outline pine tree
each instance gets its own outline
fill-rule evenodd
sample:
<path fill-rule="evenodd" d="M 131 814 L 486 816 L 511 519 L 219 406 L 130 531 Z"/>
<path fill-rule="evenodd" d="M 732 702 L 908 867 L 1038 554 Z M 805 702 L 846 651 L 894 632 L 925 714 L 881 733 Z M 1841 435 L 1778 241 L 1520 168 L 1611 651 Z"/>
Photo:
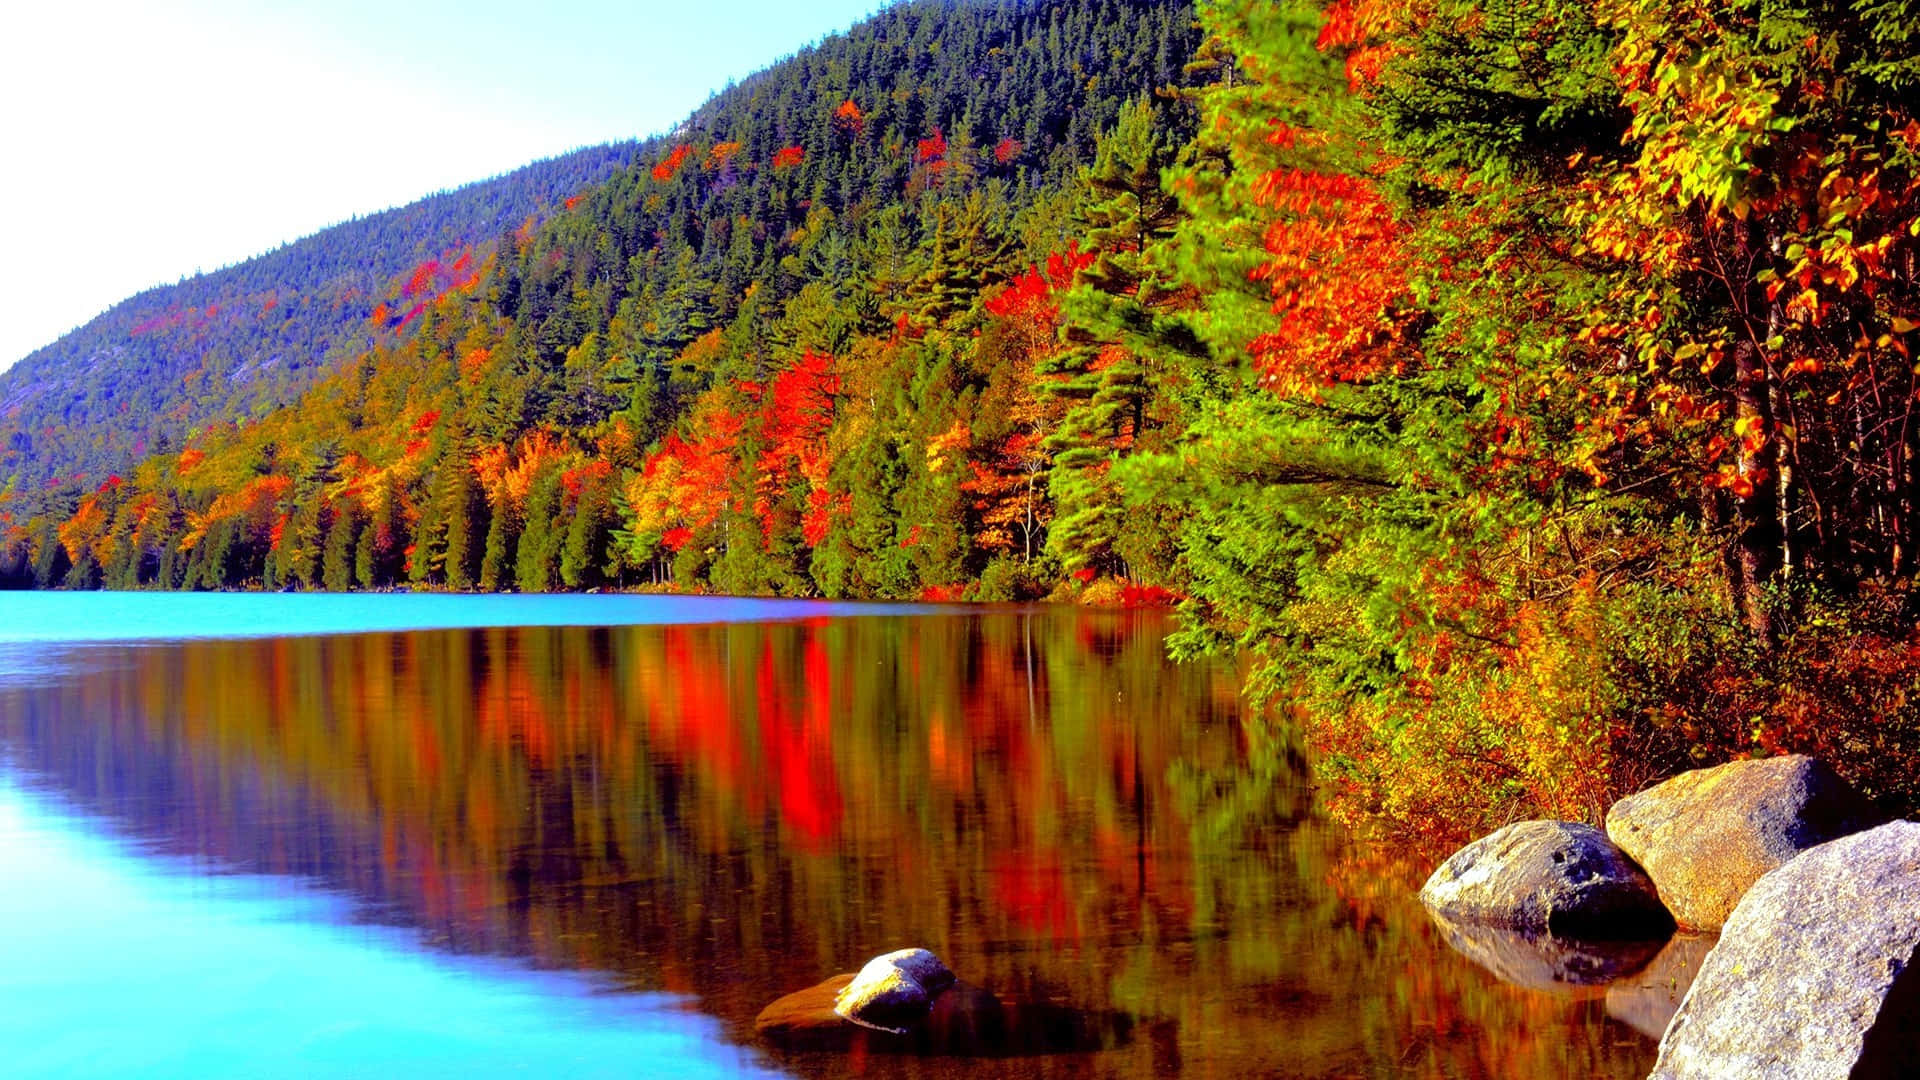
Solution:
<path fill-rule="evenodd" d="M 515 559 L 515 581 L 522 592 L 549 592 L 559 584 L 559 550 L 564 539 L 565 524 L 556 520 L 561 508 L 561 480 L 558 470 L 550 470 L 532 484 L 525 510 L 525 526 L 519 538 Z"/>
<path fill-rule="evenodd" d="M 1174 372 L 1200 354 L 1181 317 L 1194 303 L 1194 293 L 1181 287 L 1165 265 L 1168 242 L 1186 215 L 1162 177 L 1177 162 L 1177 134 L 1149 99 L 1140 99 L 1122 110 L 1118 124 L 1101 142 L 1096 162 L 1080 175 L 1076 213 L 1085 244 L 1096 256 L 1061 302 L 1071 344 L 1042 369 L 1044 392 L 1069 402 L 1057 430 L 1047 441 L 1055 456 L 1049 486 L 1056 513 L 1047 548 L 1067 571 L 1086 569 L 1160 578 L 1170 569 L 1166 545 L 1158 540 L 1166 523 L 1160 514 L 1130 511 L 1125 489 L 1111 474 L 1120 457 L 1161 448 L 1148 429 L 1175 427 L 1163 413 L 1171 408 Z"/>
<path fill-rule="evenodd" d="M 340 592 L 352 591 L 355 583 L 355 560 L 362 530 L 363 514 L 356 499 L 337 499 L 332 504 L 332 519 L 327 530 L 321 563 L 321 582 L 327 591 Z"/>
<path fill-rule="evenodd" d="M 958 199 L 942 199 L 936 205 L 920 273 L 912 288 L 917 299 L 913 313 L 916 323 L 927 328 L 945 328 L 975 308 L 983 286 L 1005 274 L 1015 249 L 1013 239 L 1005 227 L 1008 216 L 1003 187 L 997 180 Z"/>
<path fill-rule="evenodd" d="M 580 471 L 587 474 L 580 479 L 580 489 L 568 517 L 559 566 L 560 579 L 567 588 L 578 589 L 596 587 L 606 582 L 606 557 L 614 519 L 611 495 L 611 478 L 609 470 L 596 471 L 589 467 Z"/>
<path fill-rule="evenodd" d="M 480 566 L 478 583 L 481 590 L 487 592 L 505 591 L 514 587 L 515 549 L 519 540 L 519 515 L 509 503 L 504 501 L 492 507 Z"/>
<path fill-rule="evenodd" d="M 50 519 L 44 523 L 34 547 L 34 554 L 32 574 L 36 588 L 46 589 L 55 587 L 62 583 L 71 565 L 68 555 L 58 538 L 56 524 Z"/>
<path fill-rule="evenodd" d="M 315 493 L 296 505 L 283 532 L 281 543 L 275 553 L 278 580 L 284 585 L 289 584 L 307 588 L 319 587 L 322 583 L 321 567 L 325 534 L 324 504 Z"/>
<path fill-rule="evenodd" d="M 444 484 L 435 510 L 443 525 L 441 534 L 444 538 L 437 566 L 430 567 L 449 590 L 466 591 L 474 587 L 478 574 L 478 564 L 484 541 L 477 524 L 486 510 L 486 503 L 465 460 L 450 458 L 443 464 Z"/>

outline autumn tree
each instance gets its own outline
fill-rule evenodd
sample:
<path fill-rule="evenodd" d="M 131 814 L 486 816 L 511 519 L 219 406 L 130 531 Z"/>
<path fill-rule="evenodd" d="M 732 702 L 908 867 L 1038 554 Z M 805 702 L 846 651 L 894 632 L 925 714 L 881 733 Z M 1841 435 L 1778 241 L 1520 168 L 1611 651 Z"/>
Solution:
<path fill-rule="evenodd" d="M 730 543 L 731 513 L 736 510 L 733 457 L 751 401 L 737 387 L 721 386 L 703 395 L 683 424 L 688 434 L 670 433 L 640 471 L 629 478 L 622 493 L 629 516 L 615 537 L 633 565 L 648 565 L 662 546 L 674 556 L 691 553 L 683 567 L 703 566 L 713 552 L 724 550 Z"/>

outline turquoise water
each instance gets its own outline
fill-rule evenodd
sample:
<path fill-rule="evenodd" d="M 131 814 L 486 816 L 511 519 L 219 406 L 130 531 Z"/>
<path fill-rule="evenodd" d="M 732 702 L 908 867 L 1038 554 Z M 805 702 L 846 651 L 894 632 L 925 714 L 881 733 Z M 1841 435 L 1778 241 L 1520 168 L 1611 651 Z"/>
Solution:
<path fill-rule="evenodd" d="M 909 614 L 960 610 L 935 606 L 720 597 L 556 594 L 551 595 L 163 593 L 157 592 L 0 592 L 0 644 L 258 637 L 515 626 L 611 626 L 716 623 Z"/>
<path fill-rule="evenodd" d="M 8 1076 L 86 1077 L 431 1076 L 779 1076 L 721 1037 L 720 1025 L 680 995 L 626 992 L 603 974 L 555 972 L 488 956 L 453 957 L 431 949 L 419 930 L 367 923 L 356 899 L 285 875 L 249 873 L 220 859 L 160 855 L 115 830 L 134 823 L 77 815 L 23 770 L 0 759 L 0 1031 Z M 100 593 L 0 593 L 0 684 L 82 678 L 115 660 L 105 643 L 319 635 L 510 626 L 609 626 L 722 623 L 896 614 L 933 608 L 705 597 Z"/>
<path fill-rule="evenodd" d="M 484 957 L 453 957 L 425 950 L 417 930 L 354 923 L 347 898 L 279 876 L 241 873 L 207 860 L 155 856 L 22 784 L 19 774 L 0 768 L 0 1033 L 6 1076 L 159 1077 L 575 1076 L 772 1076 L 745 1051 L 719 1039 L 719 1026 L 673 995 L 615 993 L 607 979 L 546 971 Z"/>

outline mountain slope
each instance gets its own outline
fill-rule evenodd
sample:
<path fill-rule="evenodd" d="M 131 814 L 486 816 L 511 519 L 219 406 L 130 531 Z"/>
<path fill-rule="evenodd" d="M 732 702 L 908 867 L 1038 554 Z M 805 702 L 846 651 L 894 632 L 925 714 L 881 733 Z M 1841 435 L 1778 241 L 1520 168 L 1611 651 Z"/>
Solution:
<path fill-rule="evenodd" d="M 463 253 L 482 252 L 501 235 L 611 174 L 637 156 L 639 142 L 584 149 L 337 226 L 235 266 L 139 293 L 0 373 L 0 487 L 29 491 L 60 480 L 97 481 L 150 450 L 182 446 L 188 432 L 214 419 L 250 417 L 293 400 L 332 362 L 367 349 L 380 335 L 366 318 L 397 277 L 432 259 L 456 262 Z"/>

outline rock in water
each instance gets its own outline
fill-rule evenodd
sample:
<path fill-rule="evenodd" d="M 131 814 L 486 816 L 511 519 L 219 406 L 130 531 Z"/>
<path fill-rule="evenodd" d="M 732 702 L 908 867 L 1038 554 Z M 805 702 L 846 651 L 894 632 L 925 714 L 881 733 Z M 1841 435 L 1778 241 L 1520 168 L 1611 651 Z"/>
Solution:
<path fill-rule="evenodd" d="M 1920 1076 L 1920 972 L 1913 967 L 1920 938 L 1920 823 L 1897 822 L 1817 846 L 1761 878 L 1737 905 L 1664 1036 L 1652 1077 L 1656 1080 L 1739 1077 L 1749 1080 L 1865 1079 Z"/>
<path fill-rule="evenodd" d="M 1701 930 L 1718 929 L 1754 881 L 1804 850 L 1877 823 L 1870 806 L 1826 765 L 1805 756 L 1735 762 L 1683 774 L 1618 802 L 1607 812 L 1607 836 L 1648 872 L 1662 900 L 1682 927 Z"/>
<path fill-rule="evenodd" d="M 955 982 L 954 974 L 933 954 L 925 949 L 903 949 L 871 959 L 838 995 L 834 1005 L 834 1013 L 857 1024 L 897 1034 L 903 1033 L 927 1017 L 937 997 Z"/>
<path fill-rule="evenodd" d="M 779 1046 L 798 1049 L 845 1049 L 855 1034 L 864 1031 L 833 1011 L 838 994 L 854 979 L 854 974 L 840 974 L 810 988 L 785 995 L 766 1006 L 756 1017 L 755 1026 L 757 1033 Z"/>
<path fill-rule="evenodd" d="M 1509 825 L 1462 848 L 1437 868 L 1421 889 L 1420 898 L 1430 908 L 1453 921 L 1477 923 L 1526 932 L 1591 937 L 1628 937 L 1656 935 L 1671 929 L 1673 922 L 1661 904 L 1651 879 L 1596 828 L 1573 822 L 1531 821 Z"/>
<path fill-rule="evenodd" d="M 909 948 L 886 954 L 869 962 L 864 971 L 884 962 L 896 967 L 922 986 L 931 995 L 937 997 L 956 982 L 956 977 L 936 955 L 923 948 Z"/>

